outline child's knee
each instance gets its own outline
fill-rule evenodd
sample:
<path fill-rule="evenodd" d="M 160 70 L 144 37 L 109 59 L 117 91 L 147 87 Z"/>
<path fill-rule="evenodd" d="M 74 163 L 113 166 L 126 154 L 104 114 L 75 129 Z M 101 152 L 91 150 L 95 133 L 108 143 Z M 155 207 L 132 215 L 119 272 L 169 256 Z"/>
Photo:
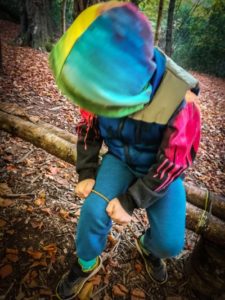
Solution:
<path fill-rule="evenodd" d="M 106 206 L 105 200 L 96 195 L 90 194 L 86 199 L 81 209 L 80 219 L 79 222 L 81 222 L 83 226 L 81 227 L 85 226 L 87 230 L 96 231 L 100 233 L 106 229 L 111 221 L 106 212 Z"/>

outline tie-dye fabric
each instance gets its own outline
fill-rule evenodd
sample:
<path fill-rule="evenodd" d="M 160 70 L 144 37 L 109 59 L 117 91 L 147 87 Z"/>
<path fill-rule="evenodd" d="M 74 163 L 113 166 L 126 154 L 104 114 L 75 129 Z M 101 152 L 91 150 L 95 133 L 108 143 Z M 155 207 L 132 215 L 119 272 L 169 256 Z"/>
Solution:
<path fill-rule="evenodd" d="M 75 21 L 59 41 L 53 49 L 50 56 L 50 62 L 57 84 L 64 94 L 81 107 L 96 114 L 111 117 L 121 117 L 135 112 L 143 108 L 145 104 L 149 102 L 152 91 L 152 87 L 149 83 L 154 73 L 156 66 L 153 60 L 153 37 L 150 23 L 147 19 L 135 6 L 130 3 L 113 2 L 103 3 L 92 6 L 84 11 Z"/>

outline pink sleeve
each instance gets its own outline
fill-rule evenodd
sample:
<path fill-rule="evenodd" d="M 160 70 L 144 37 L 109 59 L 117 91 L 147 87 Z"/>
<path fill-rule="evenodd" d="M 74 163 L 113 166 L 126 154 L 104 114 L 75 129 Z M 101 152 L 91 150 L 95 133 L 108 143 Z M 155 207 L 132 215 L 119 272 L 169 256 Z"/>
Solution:
<path fill-rule="evenodd" d="M 168 186 L 171 182 L 179 176 L 192 164 L 197 152 L 199 146 L 200 138 L 200 113 L 198 108 L 193 100 L 194 96 L 192 93 L 185 97 L 186 100 L 183 108 L 178 111 L 172 118 L 169 122 L 167 129 L 166 129 L 162 143 L 160 147 L 159 156 L 159 163 L 156 168 L 154 165 L 154 171 L 152 174 L 154 181 L 158 183 L 156 187 L 155 185 L 154 191 L 158 192 L 162 190 Z"/>

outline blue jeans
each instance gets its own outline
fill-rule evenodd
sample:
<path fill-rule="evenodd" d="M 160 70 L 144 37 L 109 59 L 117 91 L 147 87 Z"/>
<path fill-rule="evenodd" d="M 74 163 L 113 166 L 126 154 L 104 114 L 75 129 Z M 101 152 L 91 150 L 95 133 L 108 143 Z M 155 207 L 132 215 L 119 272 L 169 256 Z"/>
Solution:
<path fill-rule="evenodd" d="M 149 250 L 156 256 L 160 258 L 164 258 L 177 255 L 182 249 L 184 244 L 185 230 L 185 204 L 186 200 L 184 187 L 181 179 L 179 178 L 170 184 L 165 196 L 148 208 L 146 210 L 151 227 L 146 232 L 144 236 L 144 247 Z M 80 219 L 78 223 L 76 241 L 77 256 L 82 259 L 86 260 L 90 260 L 96 257 L 102 253 L 106 245 L 107 240 L 107 236 L 112 225 L 112 221 L 106 212 L 107 202 L 95 193 L 91 193 L 86 199 L 81 209 Z M 136 180 L 139 175 L 131 170 L 126 164 L 112 155 L 106 153 L 99 168 L 94 189 L 102 194 L 111 200 L 116 197 L 126 192 L 130 185 Z"/>

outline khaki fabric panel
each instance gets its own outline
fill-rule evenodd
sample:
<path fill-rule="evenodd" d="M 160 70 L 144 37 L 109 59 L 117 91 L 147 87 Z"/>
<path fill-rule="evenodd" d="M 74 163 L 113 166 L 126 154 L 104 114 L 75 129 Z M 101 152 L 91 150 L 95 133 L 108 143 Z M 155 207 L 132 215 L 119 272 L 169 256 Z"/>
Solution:
<path fill-rule="evenodd" d="M 139 120 L 147 122 L 155 122 L 163 125 L 167 124 L 170 118 L 183 99 L 185 95 L 188 90 L 197 86 L 198 82 L 194 77 L 182 68 L 176 64 L 176 63 L 166 56 L 166 71 L 163 78 L 161 83 L 152 100 L 145 108 L 130 116 L 132 119 Z M 161 50 L 160 51 L 164 56 L 165 54 Z"/>
<path fill-rule="evenodd" d="M 183 99 L 186 92 L 189 88 L 187 83 L 182 80 L 177 78 L 170 70 L 167 70 L 162 83 L 162 87 L 158 89 L 150 104 L 148 105 L 142 110 L 132 115 L 131 118 L 137 120 L 141 120 L 147 122 L 154 122 L 160 124 L 167 124 L 170 118 Z"/>

